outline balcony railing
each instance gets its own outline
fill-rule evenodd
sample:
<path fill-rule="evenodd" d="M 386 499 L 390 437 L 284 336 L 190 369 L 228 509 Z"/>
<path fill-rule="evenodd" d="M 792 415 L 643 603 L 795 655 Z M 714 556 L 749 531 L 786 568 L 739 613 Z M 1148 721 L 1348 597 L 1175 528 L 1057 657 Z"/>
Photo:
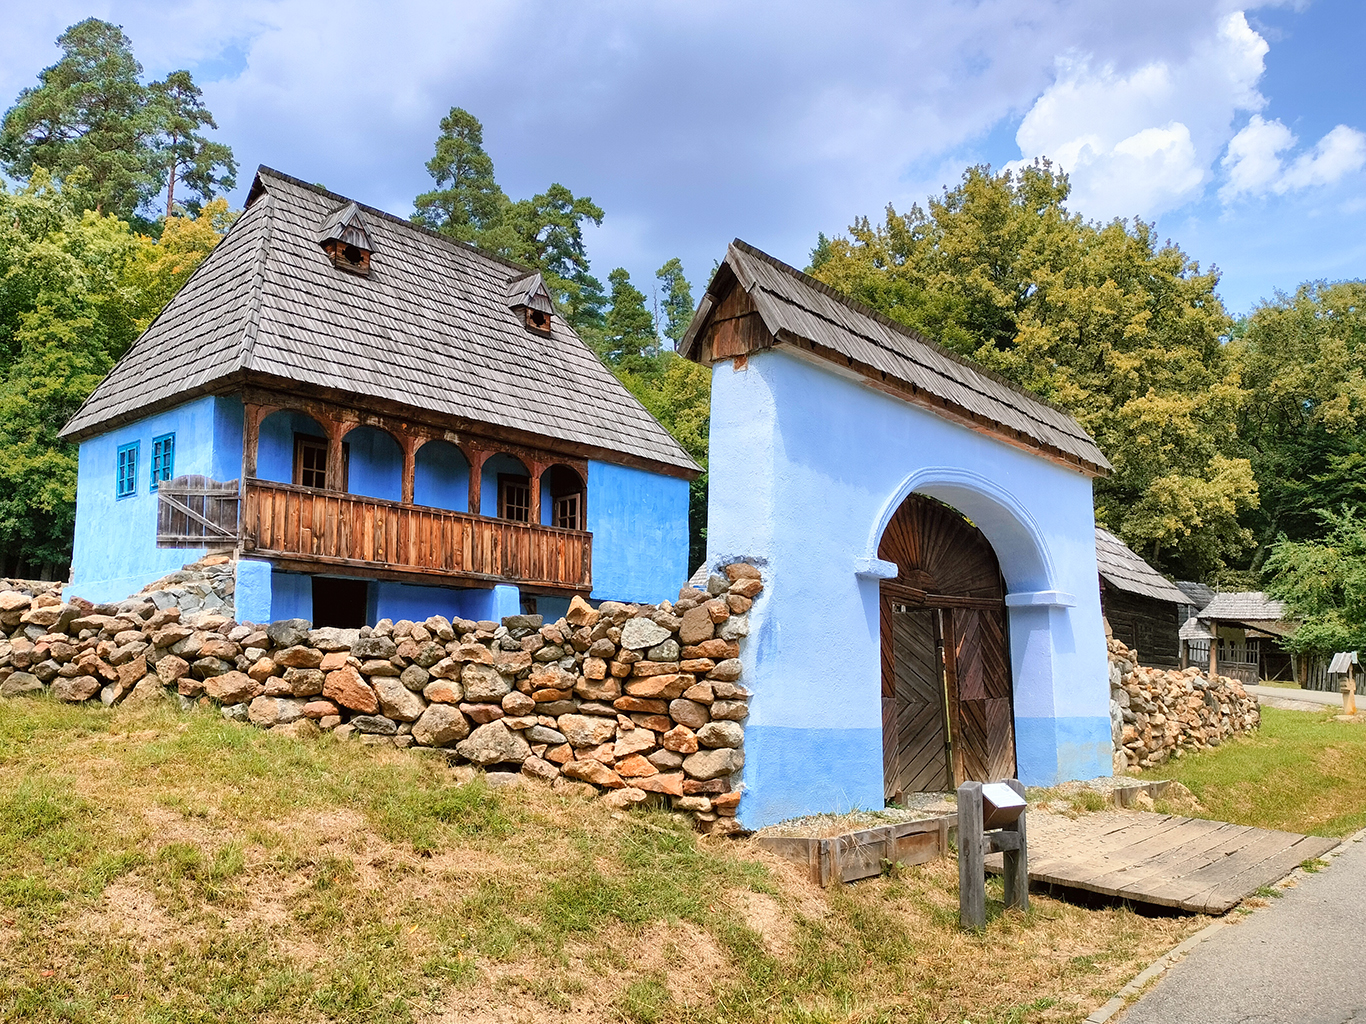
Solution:
<path fill-rule="evenodd" d="M 352 568 L 385 573 L 398 578 L 466 579 L 484 582 L 506 582 L 576 591 L 591 590 L 591 533 L 522 523 L 342 493 L 249 479 L 243 489 L 241 532 L 243 551 L 294 567 L 316 570 L 323 567 Z"/>

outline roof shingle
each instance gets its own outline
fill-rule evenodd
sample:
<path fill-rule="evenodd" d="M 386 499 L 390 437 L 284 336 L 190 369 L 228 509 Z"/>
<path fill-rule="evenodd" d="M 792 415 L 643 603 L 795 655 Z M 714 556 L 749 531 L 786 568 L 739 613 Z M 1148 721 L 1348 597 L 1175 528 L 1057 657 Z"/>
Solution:
<path fill-rule="evenodd" d="M 1186 595 L 1171 582 L 1159 573 L 1117 537 L 1098 526 L 1095 531 L 1097 563 L 1100 575 L 1119 590 L 1159 600 L 1182 604 L 1189 603 Z"/>

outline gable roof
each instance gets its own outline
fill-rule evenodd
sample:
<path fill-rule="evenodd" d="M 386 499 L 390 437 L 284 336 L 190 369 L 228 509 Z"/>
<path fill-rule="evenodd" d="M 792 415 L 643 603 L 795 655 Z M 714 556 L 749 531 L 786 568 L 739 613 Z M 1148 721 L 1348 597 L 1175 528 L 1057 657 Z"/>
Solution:
<path fill-rule="evenodd" d="M 1206 606 L 1214 598 L 1216 591 L 1207 585 L 1190 581 L 1176 581 L 1177 588 L 1188 598 L 1186 603 L 1192 606 L 1198 611 Z"/>
<path fill-rule="evenodd" d="M 702 359 L 703 330 L 728 287 L 730 274 L 747 293 L 775 344 L 792 344 L 828 358 L 838 357 L 838 365 L 857 371 L 875 385 L 890 385 L 900 397 L 913 399 L 923 393 L 933 411 L 977 424 L 1009 443 L 1038 450 L 1080 467 L 1092 475 L 1104 475 L 1112 468 L 1093 440 L 1071 416 L 983 368 L 975 366 L 908 328 L 736 238 L 680 344 L 680 352 L 696 361 Z"/>
<path fill-rule="evenodd" d="M 1263 592 L 1232 592 L 1216 594 L 1212 599 L 1198 614 L 1198 618 L 1205 621 L 1225 621 L 1251 623 L 1284 623 L 1288 621 L 1284 603 L 1271 598 Z"/>
<path fill-rule="evenodd" d="M 592 452 L 622 455 L 675 475 L 694 476 L 700 468 L 560 317 L 553 317 L 550 337 L 529 331 L 508 302 L 513 281 L 528 281 L 531 270 L 268 168 L 260 167 L 246 209 L 230 231 L 63 429 L 64 438 L 82 439 L 197 395 L 228 391 L 243 382 L 333 389 L 428 412 L 570 443 Z M 319 244 L 319 234 L 359 222 L 375 247 L 368 278 L 337 270 Z"/>
<path fill-rule="evenodd" d="M 1097 564 L 1100 575 L 1111 585 L 1124 592 L 1178 604 L 1189 603 L 1186 595 L 1145 561 L 1117 537 L 1098 526 L 1095 533 Z"/>

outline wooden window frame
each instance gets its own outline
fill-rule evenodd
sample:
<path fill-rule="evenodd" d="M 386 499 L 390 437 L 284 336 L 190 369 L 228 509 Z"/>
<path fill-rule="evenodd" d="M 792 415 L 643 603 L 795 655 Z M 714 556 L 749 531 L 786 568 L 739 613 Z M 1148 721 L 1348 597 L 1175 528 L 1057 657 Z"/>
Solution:
<path fill-rule="evenodd" d="M 133 496 L 137 493 L 137 471 L 140 452 L 140 441 L 118 446 L 116 457 L 116 498 L 121 499 Z"/>
<path fill-rule="evenodd" d="M 150 491 L 157 491 L 160 482 L 172 480 L 174 473 L 175 433 L 173 432 L 154 437 L 152 445 L 152 459 L 150 475 Z"/>
<path fill-rule="evenodd" d="M 566 529 L 580 530 L 584 529 L 582 511 L 582 492 L 576 491 L 571 493 L 552 497 L 552 525 Z"/>
<path fill-rule="evenodd" d="M 500 473 L 497 476 L 498 502 L 498 518 L 510 521 L 531 524 L 531 483 L 529 475 Z M 525 502 L 514 504 L 509 502 L 509 492 L 515 487 L 523 492 Z M 516 510 L 520 508 L 522 515 L 508 515 L 509 509 Z"/>
<path fill-rule="evenodd" d="M 329 449 L 328 439 L 322 436 L 295 432 L 292 482 L 296 485 L 318 490 L 328 490 L 327 471 L 327 461 Z M 304 449 L 321 450 L 323 455 L 323 466 L 320 470 L 316 466 L 306 469 L 303 463 Z M 343 442 L 342 477 L 340 491 L 347 491 L 349 480 L 349 444 Z M 322 483 L 305 483 L 304 472 L 322 475 Z"/>

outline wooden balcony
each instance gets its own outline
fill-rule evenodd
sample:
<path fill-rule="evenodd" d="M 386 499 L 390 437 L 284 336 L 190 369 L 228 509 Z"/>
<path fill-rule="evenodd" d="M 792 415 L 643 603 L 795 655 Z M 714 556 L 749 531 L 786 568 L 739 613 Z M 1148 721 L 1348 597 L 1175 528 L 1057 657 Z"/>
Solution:
<path fill-rule="evenodd" d="M 241 532 L 243 551 L 293 569 L 313 571 L 357 569 L 367 576 L 431 584 L 462 581 L 475 585 L 507 582 L 537 588 L 584 592 L 591 590 L 591 533 L 548 527 L 248 478 L 243 489 Z"/>

